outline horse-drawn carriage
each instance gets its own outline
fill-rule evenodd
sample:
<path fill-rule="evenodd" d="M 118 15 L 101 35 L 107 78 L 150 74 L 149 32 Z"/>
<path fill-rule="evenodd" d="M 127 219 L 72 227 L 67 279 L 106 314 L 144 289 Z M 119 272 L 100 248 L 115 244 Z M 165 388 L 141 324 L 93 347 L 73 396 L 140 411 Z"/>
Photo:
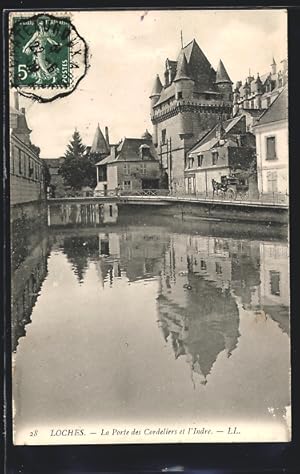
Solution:
<path fill-rule="evenodd" d="M 221 176 L 221 183 L 213 179 L 212 180 L 213 194 L 221 197 L 225 199 L 247 199 L 249 196 L 249 175 L 245 173 L 233 173 L 227 176 Z"/>

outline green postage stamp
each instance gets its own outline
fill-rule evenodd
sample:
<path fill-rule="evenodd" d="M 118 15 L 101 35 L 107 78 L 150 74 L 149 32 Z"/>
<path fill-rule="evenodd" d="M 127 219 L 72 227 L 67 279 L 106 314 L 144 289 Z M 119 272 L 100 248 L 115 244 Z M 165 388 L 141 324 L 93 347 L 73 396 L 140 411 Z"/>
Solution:
<path fill-rule="evenodd" d="M 14 14 L 11 19 L 10 46 L 10 64 L 11 86 L 17 88 L 22 95 L 44 102 L 51 101 L 58 97 L 67 95 L 74 90 L 87 71 L 87 46 L 84 40 L 78 33 L 67 14 L 62 16 L 46 14 L 26 15 L 22 16 Z"/>

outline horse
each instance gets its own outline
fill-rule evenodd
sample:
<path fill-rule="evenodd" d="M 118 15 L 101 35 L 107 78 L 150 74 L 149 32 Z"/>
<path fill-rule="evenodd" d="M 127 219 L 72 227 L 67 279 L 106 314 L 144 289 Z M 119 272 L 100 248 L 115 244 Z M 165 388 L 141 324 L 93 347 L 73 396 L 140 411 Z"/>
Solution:
<path fill-rule="evenodd" d="M 216 181 L 217 180 L 212 179 L 213 195 L 216 193 L 218 196 L 219 191 L 225 192 L 223 184 Z"/>

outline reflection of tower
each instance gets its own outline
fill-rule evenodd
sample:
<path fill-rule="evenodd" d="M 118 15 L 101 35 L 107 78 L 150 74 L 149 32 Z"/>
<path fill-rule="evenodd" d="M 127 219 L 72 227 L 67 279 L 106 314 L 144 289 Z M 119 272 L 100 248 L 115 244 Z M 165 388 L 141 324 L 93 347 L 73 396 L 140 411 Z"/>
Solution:
<path fill-rule="evenodd" d="M 185 354 L 193 374 L 197 374 L 201 384 L 206 384 L 208 376 L 219 354 L 225 350 L 229 358 L 237 345 L 239 334 L 239 318 L 237 306 L 234 300 L 222 283 L 221 275 L 216 270 L 216 263 L 222 258 L 224 273 L 221 274 L 230 281 L 230 271 L 226 272 L 224 262 L 229 259 L 229 249 L 218 240 L 197 236 L 184 236 L 176 234 L 172 238 L 172 244 L 166 255 L 160 281 L 160 293 L 157 299 L 157 303 L 159 318 L 159 324 L 165 340 L 170 341 L 176 358 Z M 202 263 L 202 275 L 201 271 L 201 256 L 204 260 L 204 248 L 206 251 L 205 258 L 206 268 Z M 195 246 L 196 242 L 198 246 L 195 254 Z"/>

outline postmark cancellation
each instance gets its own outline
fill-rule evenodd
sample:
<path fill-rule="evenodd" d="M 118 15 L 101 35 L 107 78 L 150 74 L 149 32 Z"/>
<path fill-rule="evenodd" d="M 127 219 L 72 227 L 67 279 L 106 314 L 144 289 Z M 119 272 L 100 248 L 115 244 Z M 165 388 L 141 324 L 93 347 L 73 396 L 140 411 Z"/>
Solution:
<path fill-rule="evenodd" d="M 70 14 L 60 12 L 60 14 L 47 14 L 43 13 L 35 15 L 11 13 L 10 20 L 10 46 L 9 53 L 11 86 L 17 89 L 19 93 L 26 97 L 43 102 L 49 102 L 55 99 L 69 94 L 74 91 L 78 84 L 85 75 L 88 68 L 88 48 L 86 43 L 72 23 Z"/>

